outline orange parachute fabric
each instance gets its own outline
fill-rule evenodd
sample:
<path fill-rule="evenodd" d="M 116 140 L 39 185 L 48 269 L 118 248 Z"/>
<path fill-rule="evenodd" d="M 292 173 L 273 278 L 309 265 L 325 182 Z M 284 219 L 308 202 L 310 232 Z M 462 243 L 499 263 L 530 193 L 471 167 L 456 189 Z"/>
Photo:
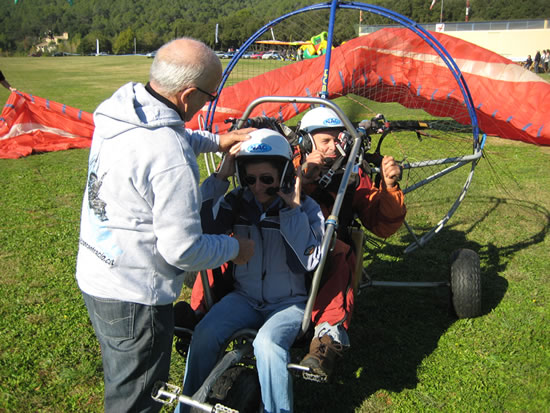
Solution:
<path fill-rule="evenodd" d="M 436 52 L 428 43 L 407 28 L 386 28 L 352 40 L 332 50 L 330 74 L 328 89 L 330 99 L 352 93 L 380 102 L 397 102 L 408 108 L 421 108 L 434 116 L 450 117 L 463 124 L 471 123 L 459 86 L 453 75 Z M 440 33 L 432 33 L 453 58 L 462 73 L 470 91 L 481 131 L 490 135 L 542 145 L 550 145 L 550 84 L 517 64 L 497 54 L 460 39 Z M 263 96 L 318 96 L 324 71 L 323 57 L 291 64 L 222 89 L 212 122 L 212 130 L 219 133 L 226 131 L 231 126 L 222 122 L 229 117 L 240 118 L 249 103 L 256 98 Z M 309 107 L 304 104 L 282 105 L 278 103 L 266 103 L 257 107 L 249 116 L 269 116 L 288 120 Z M 197 127 L 196 118 L 187 127 Z M 201 113 L 206 117 L 206 108 Z"/>
<path fill-rule="evenodd" d="M 0 118 L 0 158 L 10 158 L 14 159 L 36 153 L 63 150 L 74 148 L 85 148 L 90 147 L 94 128 L 93 118 L 92 114 L 66 105 L 35 96 L 29 95 L 18 91 L 12 93 L 5 105 Z"/>
<path fill-rule="evenodd" d="M 386 28 L 352 40 L 332 50 L 331 68 L 328 89 L 330 99 L 352 93 L 380 102 L 397 102 L 408 108 L 421 108 L 434 116 L 451 117 L 464 125 L 471 122 L 458 85 L 451 72 L 430 45 L 407 28 Z M 440 33 L 431 33 L 453 57 L 470 90 L 481 131 L 490 135 L 542 145 L 550 145 L 550 84 L 517 64 L 499 55 L 465 41 Z M 17 158 L 31 153 L 90 147 L 94 127 L 92 114 L 53 101 L 15 91 L 10 96 L 0 116 L 0 158 Z M 321 57 L 294 63 L 222 89 L 212 123 L 212 130 L 220 134 L 231 126 L 223 122 L 229 117 L 240 118 L 251 101 L 262 96 L 318 96 L 321 91 L 325 60 Z M 269 116 L 287 120 L 309 108 L 307 104 L 292 104 L 266 103 L 256 108 L 250 116 Z M 186 127 L 198 128 L 197 115 Z M 206 106 L 202 111 L 203 116 L 207 115 Z"/>

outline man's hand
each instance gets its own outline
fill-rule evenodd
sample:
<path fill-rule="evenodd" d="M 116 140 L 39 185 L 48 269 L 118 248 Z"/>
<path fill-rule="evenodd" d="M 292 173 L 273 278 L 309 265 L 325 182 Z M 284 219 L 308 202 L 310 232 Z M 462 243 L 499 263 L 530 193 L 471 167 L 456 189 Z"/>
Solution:
<path fill-rule="evenodd" d="M 231 147 L 228 152 L 224 157 L 217 173 L 216 178 L 220 180 L 227 180 L 231 176 L 235 174 L 235 159 L 236 155 L 239 151 L 242 143 L 238 142 Z"/>
<path fill-rule="evenodd" d="M 226 133 L 219 136 L 219 150 L 222 152 L 226 152 L 236 143 L 248 140 L 250 138 L 249 133 L 257 129 L 253 128 L 245 128 Z"/>
<path fill-rule="evenodd" d="M 254 253 L 254 246 L 255 244 L 253 240 L 236 235 L 235 234 L 235 238 L 239 243 L 239 250 L 238 254 L 232 261 L 237 265 L 241 265 L 245 264 L 250 260 Z"/>
<path fill-rule="evenodd" d="M 293 191 L 289 193 L 285 193 L 281 191 L 278 191 L 277 194 L 291 209 L 293 209 L 301 205 L 301 173 L 300 168 L 298 168 L 297 175 L 295 183 L 295 186 Z"/>
<path fill-rule="evenodd" d="M 392 156 L 384 156 L 381 165 L 381 170 L 384 182 L 387 188 L 391 188 L 395 186 L 400 179 L 401 175 L 401 168 L 397 163 Z"/>
<path fill-rule="evenodd" d="M 324 162 L 324 154 L 318 150 L 314 150 L 306 157 L 306 161 L 301 165 L 301 176 L 303 180 L 303 183 L 309 183 L 314 182 L 318 179 L 321 172 L 321 168 Z"/>

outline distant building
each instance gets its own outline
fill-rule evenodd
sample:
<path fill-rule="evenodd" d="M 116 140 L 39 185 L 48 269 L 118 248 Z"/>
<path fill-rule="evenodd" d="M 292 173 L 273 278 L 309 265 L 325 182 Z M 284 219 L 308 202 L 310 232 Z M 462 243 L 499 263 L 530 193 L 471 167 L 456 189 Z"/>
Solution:
<path fill-rule="evenodd" d="M 67 32 L 64 32 L 61 36 L 45 37 L 44 41 L 34 46 L 35 50 L 42 53 L 56 51 L 59 41 L 66 41 L 69 37 Z"/>

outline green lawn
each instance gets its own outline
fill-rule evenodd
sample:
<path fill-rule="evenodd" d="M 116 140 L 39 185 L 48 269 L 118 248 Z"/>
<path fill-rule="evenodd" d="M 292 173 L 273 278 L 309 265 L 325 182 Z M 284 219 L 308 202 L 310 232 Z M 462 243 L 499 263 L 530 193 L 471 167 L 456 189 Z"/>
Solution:
<path fill-rule="evenodd" d="M 480 253 L 483 291 L 483 315 L 475 319 L 457 320 L 450 312 L 446 289 L 365 289 L 359 295 L 350 334 L 353 346 L 339 363 L 335 381 L 330 386 L 295 380 L 296 412 L 444 411 L 449 412 L 546 412 L 550 405 L 549 252 L 550 198 L 550 148 L 490 138 L 465 200 L 447 226 L 423 249 L 404 256 L 401 249 L 411 240 L 402 230 L 367 255 L 368 272 L 377 280 L 444 280 L 448 275 L 448 257 L 455 248 L 468 247 Z M 99 349 L 74 277 L 81 203 L 87 168 L 88 149 L 35 155 L 17 160 L 0 160 L 0 359 L 0 412 L 98 412 L 102 410 L 102 369 Z M 58 58 L 2 58 L 0 67 L 10 82 L 20 90 L 91 111 L 125 81 L 146 81 L 151 60 L 144 57 L 62 57 Z M 411 200 L 411 211 L 429 212 L 448 205 L 457 188 L 443 188 L 438 197 Z M 172 373 L 175 385 L 182 380 L 183 362 L 175 352 Z M 6 100 L 8 91 L 0 87 L 0 100 Z"/>

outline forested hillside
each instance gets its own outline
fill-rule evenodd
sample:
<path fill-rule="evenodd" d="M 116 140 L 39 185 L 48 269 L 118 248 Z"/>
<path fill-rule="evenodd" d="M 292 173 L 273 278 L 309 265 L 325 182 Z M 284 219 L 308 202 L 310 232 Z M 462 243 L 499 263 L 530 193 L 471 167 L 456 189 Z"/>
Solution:
<path fill-rule="evenodd" d="M 201 39 L 214 48 L 222 50 L 239 45 L 260 27 L 274 18 L 307 5 L 321 2 L 310 0 L 73 0 L 17 0 L 0 0 L 0 52 L 30 53 L 31 47 L 50 35 L 59 35 L 68 31 L 69 41 L 60 46 L 60 50 L 84 53 L 95 50 L 95 39 L 99 39 L 103 50 L 116 53 L 133 52 L 135 37 L 137 52 L 152 51 L 171 38 L 184 35 Z M 470 21 L 550 18 L 550 1 L 546 0 L 470 0 Z M 370 4 L 376 4 L 398 12 L 420 23 L 439 22 L 440 2 L 430 11 L 431 0 L 372 0 Z M 466 0 L 444 0 L 444 21 L 464 21 Z M 353 24 L 341 20 L 336 26 L 335 39 L 338 43 L 354 35 Z M 363 15 L 363 24 L 376 23 L 376 16 Z M 219 43 L 215 43 L 215 24 L 219 25 Z M 360 20 L 356 12 L 350 19 L 355 25 Z M 312 33 L 304 33 L 303 38 L 310 38 Z"/>

